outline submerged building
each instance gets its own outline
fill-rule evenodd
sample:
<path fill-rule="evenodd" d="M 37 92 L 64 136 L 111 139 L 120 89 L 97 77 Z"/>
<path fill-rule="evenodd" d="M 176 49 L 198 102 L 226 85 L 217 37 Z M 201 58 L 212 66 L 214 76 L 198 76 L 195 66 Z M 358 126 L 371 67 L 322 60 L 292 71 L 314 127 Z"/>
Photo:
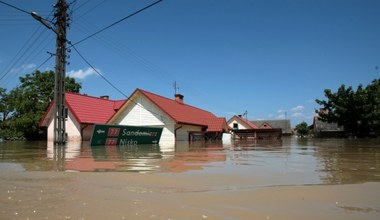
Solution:
<path fill-rule="evenodd" d="M 228 132 L 228 126 L 225 118 L 216 116 L 210 112 L 184 103 L 184 95 L 179 94 L 175 94 L 175 98 L 171 99 L 140 89 L 136 89 L 127 100 L 110 100 L 108 96 L 96 97 L 73 93 L 66 93 L 65 98 L 68 113 L 66 125 L 67 141 L 86 141 L 90 140 L 94 124 L 109 124 L 139 126 L 150 126 L 163 128 L 160 143 L 168 143 L 173 144 L 177 141 L 190 141 L 200 139 L 221 139 L 224 132 Z M 53 132 L 54 128 L 53 117 L 53 112 L 54 102 L 52 102 L 40 122 L 40 127 L 47 127 L 47 131 L 48 141 L 53 141 Z"/>

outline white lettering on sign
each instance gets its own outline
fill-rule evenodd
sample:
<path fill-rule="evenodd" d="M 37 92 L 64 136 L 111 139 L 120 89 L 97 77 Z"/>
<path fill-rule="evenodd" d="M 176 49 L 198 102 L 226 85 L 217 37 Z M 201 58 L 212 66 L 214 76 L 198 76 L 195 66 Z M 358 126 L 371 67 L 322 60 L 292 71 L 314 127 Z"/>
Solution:
<path fill-rule="evenodd" d="M 127 129 L 123 129 L 122 134 L 122 136 L 146 136 L 155 137 L 157 136 L 157 132 L 143 131 L 138 130 L 136 131 L 130 131 Z"/>
<path fill-rule="evenodd" d="M 137 145 L 138 143 L 138 141 L 137 140 L 129 139 L 120 139 L 119 146 L 126 146 Z"/>

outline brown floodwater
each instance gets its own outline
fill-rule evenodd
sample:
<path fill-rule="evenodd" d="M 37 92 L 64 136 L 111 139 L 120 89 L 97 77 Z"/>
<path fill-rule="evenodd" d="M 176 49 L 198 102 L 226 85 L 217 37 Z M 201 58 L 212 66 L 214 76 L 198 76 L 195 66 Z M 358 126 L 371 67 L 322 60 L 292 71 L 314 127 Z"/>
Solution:
<path fill-rule="evenodd" d="M 70 143 L 63 148 L 55 148 L 45 142 L 0 142 L 0 219 L 170 219 L 371 219 L 380 219 L 380 139 L 355 140 L 339 139 L 314 139 L 302 140 L 294 138 L 285 138 L 279 141 L 234 142 L 228 144 L 216 143 L 177 143 L 175 147 L 154 145 L 113 147 L 91 147 L 87 142 L 75 144 Z"/>

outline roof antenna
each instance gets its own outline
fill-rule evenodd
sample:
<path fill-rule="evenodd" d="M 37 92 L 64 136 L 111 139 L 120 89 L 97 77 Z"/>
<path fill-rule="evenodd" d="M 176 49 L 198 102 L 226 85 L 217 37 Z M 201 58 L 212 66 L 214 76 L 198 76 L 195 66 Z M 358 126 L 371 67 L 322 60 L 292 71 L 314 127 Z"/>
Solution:
<path fill-rule="evenodd" d="M 178 88 L 176 81 L 174 81 L 174 85 L 172 86 L 174 86 L 175 94 L 178 94 L 179 90 L 179 86 Z"/>
<path fill-rule="evenodd" d="M 246 117 L 246 120 L 249 120 L 247 119 L 248 117 L 248 111 L 246 110 L 243 115 L 244 116 Z"/>

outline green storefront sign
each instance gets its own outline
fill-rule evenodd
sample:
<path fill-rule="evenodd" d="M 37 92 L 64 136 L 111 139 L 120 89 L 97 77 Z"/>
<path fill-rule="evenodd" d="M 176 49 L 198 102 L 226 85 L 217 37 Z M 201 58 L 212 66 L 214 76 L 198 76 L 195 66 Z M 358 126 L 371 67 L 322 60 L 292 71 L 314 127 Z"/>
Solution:
<path fill-rule="evenodd" d="M 163 128 L 152 127 L 140 126 L 131 126 L 113 125 L 95 124 L 94 127 L 91 139 L 91 146 L 124 146 L 146 144 L 158 144 L 162 133 Z"/>

